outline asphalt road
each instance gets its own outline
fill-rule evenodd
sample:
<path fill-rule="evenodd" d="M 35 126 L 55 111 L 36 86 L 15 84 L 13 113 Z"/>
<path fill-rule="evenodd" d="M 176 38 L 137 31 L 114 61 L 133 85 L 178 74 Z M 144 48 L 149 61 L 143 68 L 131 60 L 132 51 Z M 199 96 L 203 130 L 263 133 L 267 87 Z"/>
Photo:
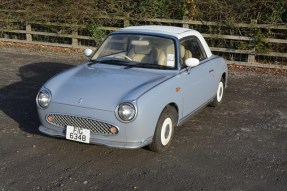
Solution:
<path fill-rule="evenodd" d="M 44 82 L 58 72 L 72 67 L 76 64 L 85 60 L 76 55 L 44 53 L 0 48 L 0 190 L 237 190 L 287 190 L 287 76 L 259 74 L 249 72 L 231 73 L 229 77 L 229 87 L 225 93 L 224 102 L 217 108 L 208 107 L 181 127 L 176 129 L 175 140 L 172 147 L 165 153 L 154 153 L 145 148 L 133 150 L 112 149 L 102 146 L 82 144 L 61 139 L 54 138 L 43 135 L 37 130 L 39 123 L 36 111 L 35 98 L 38 90 Z"/>

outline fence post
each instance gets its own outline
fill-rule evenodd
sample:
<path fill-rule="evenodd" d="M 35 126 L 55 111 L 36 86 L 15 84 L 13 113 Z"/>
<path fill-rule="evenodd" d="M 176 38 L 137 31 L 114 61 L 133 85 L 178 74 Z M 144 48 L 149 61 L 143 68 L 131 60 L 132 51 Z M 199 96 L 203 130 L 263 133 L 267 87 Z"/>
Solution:
<path fill-rule="evenodd" d="M 76 29 L 72 31 L 72 46 L 73 48 L 77 48 L 78 46 L 78 38 L 77 40 L 78 34 L 78 30 Z"/>
<path fill-rule="evenodd" d="M 32 35 L 30 33 L 32 30 L 31 24 L 26 23 L 26 41 L 31 42 L 32 40 Z"/>
<path fill-rule="evenodd" d="M 248 57 L 248 63 L 252 63 L 251 64 L 256 62 L 255 55 L 255 48 L 254 48 L 249 52 Z"/>
<path fill-rule="evenodd" d="M 185 28 L 189 28 L 189 24 L 185 23 L 183 23 L 182 27 Z M 183 17 L 183 22 L 188 22 L 188 17 L 186 16 Z"/>
<path fill-rule="evenodd" d="M 255 46 L 253 42 L 253 39 L 251 39 L 251 41 L 249 43 L 249 47 L 252 48 L 249 52 L 248 55 L 248 63 L 254 63 L 256 62 L 255 55 L 255 51 L 256 51 L 254 46 Z M 252 25 L 256 25 L 257 24 L 257 20 L 252 19 L 251 22 Z"/>
<path fill-rule="evenodd" d="M 129 13 L 125 15 L 124 23 L 124 27 L 126 27 L 130 26 L 130 21 L 128 20 L 129 18 L 130 13 L 129 15 Z"/>

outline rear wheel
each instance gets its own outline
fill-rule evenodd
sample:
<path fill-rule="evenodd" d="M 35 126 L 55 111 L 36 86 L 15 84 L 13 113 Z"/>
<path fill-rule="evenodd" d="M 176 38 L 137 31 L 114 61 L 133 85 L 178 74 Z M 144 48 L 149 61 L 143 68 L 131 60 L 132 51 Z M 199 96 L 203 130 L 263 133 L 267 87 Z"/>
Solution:
<path fill-rule="evenodd" d="M 210 106 L 214 106 L 213 107 L 217 106 L 222 102 L 224 93 L 224 81 L 222 77 L 220 82 L 219 82 L 215 98 L 213 100 L 210 104 Z"/>
<path fill-rule="evenodd" d="M 149 148 L 153 151 L 157 152 L 161 152 L 166 150 L 170 147 L 174 134 L 174 128 L 176 124 L 177 120 L 177 112 L 174 107 L 168 106 L 162 112 L 159 118 L 155 131 L 153 139 L 153 141 L 149 146 Z"/>

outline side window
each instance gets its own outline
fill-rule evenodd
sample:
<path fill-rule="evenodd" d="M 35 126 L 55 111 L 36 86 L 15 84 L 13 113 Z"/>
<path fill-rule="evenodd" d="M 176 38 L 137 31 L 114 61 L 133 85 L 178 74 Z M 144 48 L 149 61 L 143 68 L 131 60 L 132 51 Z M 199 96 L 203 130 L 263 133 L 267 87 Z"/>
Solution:
<path fill-rule="evenodd" d="M 184 63 L 184 61 L 188 58 L 196 58 L 200 60 L 200 61 L 206 59 L 206 54 L 199 40 L 195 37 L 188 37 L 190 38 L 183 39 L 180 43 L 180 57 L 181 67 L 184 68 L 186 67 Z"/>

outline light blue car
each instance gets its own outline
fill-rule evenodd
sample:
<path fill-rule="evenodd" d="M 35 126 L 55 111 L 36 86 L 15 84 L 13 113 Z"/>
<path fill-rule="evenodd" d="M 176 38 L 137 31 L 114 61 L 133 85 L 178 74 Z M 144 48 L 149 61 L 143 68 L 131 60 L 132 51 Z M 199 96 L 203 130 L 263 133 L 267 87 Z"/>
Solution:
<path fill-rule="evenodd" d="M 227 86 L 227 77 L 228 71 L 227 66 L 223 58 L 212 54 L 206 42 L 200 33 L 194 30 L 184 28 L 165 26 L 138 26 L 126 28 L 110 33 L 98 49 L 94 52 L 89 49 L 85 49 L 85 54 L 89 59 L 88 63 L 76 67 L 57 75 L 48 81 L 40 90 L 36 99 L 41 124 L 39 130 L 44 133 L 53 136 L 61 137 L 74 141 L 97 144 L 120 148 L 136 148 L 143 147 L 148 145 L 152 151 L 160 152 L 165 150 L 171 145 L 174 134 L 174 128 L 179 126 L 205 106 L 210 105 L 215 106 L 221 103 L 224 90 Z"/>

